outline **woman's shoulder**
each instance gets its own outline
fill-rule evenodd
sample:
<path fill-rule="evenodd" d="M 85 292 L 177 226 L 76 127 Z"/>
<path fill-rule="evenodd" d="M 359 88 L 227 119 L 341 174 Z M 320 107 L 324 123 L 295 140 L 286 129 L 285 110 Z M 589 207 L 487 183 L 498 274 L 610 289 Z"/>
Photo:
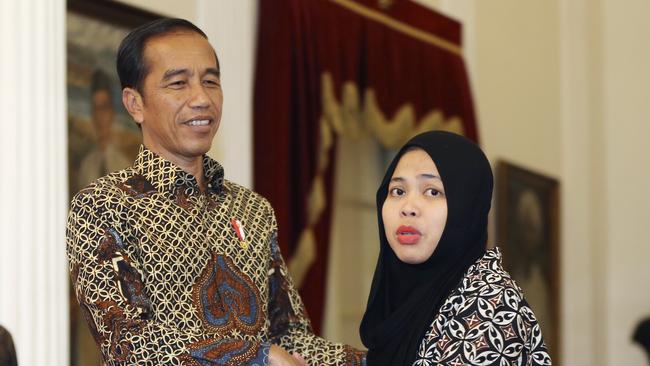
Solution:
<path fill-rule="evenodd" d="M 426 334 L 420 347 L 416 364 L 495 364 L 497 357 L 515 364 L 550 365 L 550 361 L 535 317 L 524 299 L 521 291 L 501 264 L 501 254 L 498 248 L 489 250 L 469 268 L 461 284 L 447 299 Z"/>
<path fill-rule="evenodd" d="M 450 296 L 441 309 L 441 313 L 445 313 L 450 316 L 454 316 L 472 313 L 478 311 L 482 312 L 484 316 L 494 315 L 498 310 L 504 307 L 518 309 L 523 299 L 522 291 L 502 265 L 502 256 L 498 247 L 488 250 L 468 269 L 459 286 Z"/>
<path fill-rule="evenodd" d="M 480 258 L 467 270 L 462 283 L 461 290 L 470 291 L 476 291 L 486 286 L 493 288 L 513 289 L 521 295 L 521 290 L 508 272 L 503 267 L 501 250 L 497 247 L 487 250 L 481 258 Z"/>

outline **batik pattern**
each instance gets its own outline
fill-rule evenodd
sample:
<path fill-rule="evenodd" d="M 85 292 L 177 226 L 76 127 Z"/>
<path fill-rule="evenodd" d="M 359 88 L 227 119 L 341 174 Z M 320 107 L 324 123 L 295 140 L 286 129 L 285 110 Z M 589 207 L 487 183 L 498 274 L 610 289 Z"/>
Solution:
<path fill-rule="evenodd" d="M 212 259 L 205 268 L 194 288 L 194 303 L 198 305 L 199 315 L 205 327 L 215 333 L 225 333 L 237 329 L 243 330 L 247 333 L 254 334 L 260 331 L 264 323 L 264 318 L 258 306 L 258 299 L 261 297 L 252 281 L 245 273 L 240 273 L 229 258 L 225 256 L 214 254 Z"/>
<path fill-rule="evenodd" d="M 501 255 L 498 249 L 490 250 L 470 268 L 463 279 L 462 284 L 445 302 L 427 332 L 419 348 L 417 358 L 413 365 L 421 366 L 438 365 L 471 365 L 532 366 L 551 365 L 551 361 L 535 316 L 524 298 L 520 289 L 501 265 Z"/>
<path fill-rule="evenodd" d="M 199 189 L 195 178 L 142 147 L 133 166 L 99 179 L 78 193 L 72 201 L 67 230 L 67 255 L 75 292 L 107 365 L 267 365 L 270 343 L 277 343 L 291 352 L 298 351 L 313 365 L 355 365 L 355 351 L 314 336 L 299 296 L 292 283 L 277 245 L 277 226 L 273 211 L 268 202 L 250 190 L 223 179 L 223 168 L 206 156 L 203 164 L 209 188 L 204 192 Z M 246 243 L 241 241 L 231 223 L 232 218 L 238 220 L 246 234 Z"/>

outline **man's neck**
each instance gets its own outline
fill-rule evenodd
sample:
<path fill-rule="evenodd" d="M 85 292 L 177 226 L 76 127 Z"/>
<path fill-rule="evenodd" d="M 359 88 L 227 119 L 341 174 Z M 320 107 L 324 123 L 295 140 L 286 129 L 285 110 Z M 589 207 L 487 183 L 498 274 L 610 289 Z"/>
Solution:
<path fill-rule="evenodd" d="M 170 159 L 165 157 L 184 171 L 194 176 L 201 191 L 206 191 L 206 180 L 204 175 L 203 158 L 199 157 L 191 159 L 178 158 L 174 159 Z"/>
<path fill-rule="evenodd" d="M 191 157 L 190 158 L 170 153 L 166 151 L 158 151 L 158 149 L 152 148 L 145 145 L 150 150 L 161 157 L 171 162 L 185 172 L 194 176 L 201 191 L 205 191 L 207 187 L 207 183 L 204 175 L 203 156 Z"/>

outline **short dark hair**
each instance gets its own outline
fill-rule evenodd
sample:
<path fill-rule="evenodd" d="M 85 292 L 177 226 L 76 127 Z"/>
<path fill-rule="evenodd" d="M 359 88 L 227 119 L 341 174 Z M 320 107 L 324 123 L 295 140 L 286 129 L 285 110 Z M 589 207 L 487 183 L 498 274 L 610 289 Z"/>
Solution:
<path fill-rule="evenodd" d="M 105 90 L 112 93 L 112 83 L 110 77 L 106 72 L 101 69 L 96 69 L 93 73 L 91 77 L 91 81 L 90 85 L 91 93 L 94 93 L 101 90 Z"/>
<path fill-rule="evenodd" d="M 153 37 L 167 33 L 177 29 L 185 29 L 196 33 L 207 39 L 209 38 L 202 30 L 192 23 L 184 19 L 172 18 L 162 18 L 150 22 L 138 27 L 129 33 L 122 41 L 118 50 L 116 63 L 119 77 L 122 89 L 129 87 L 133 88 L 142 94 L 142 84 L 144 79 L 149 72 L 148 67 L 144 59 L 144 49 L 147 41 Z M 217 58 L 217 68 L 219 63 Z"/>

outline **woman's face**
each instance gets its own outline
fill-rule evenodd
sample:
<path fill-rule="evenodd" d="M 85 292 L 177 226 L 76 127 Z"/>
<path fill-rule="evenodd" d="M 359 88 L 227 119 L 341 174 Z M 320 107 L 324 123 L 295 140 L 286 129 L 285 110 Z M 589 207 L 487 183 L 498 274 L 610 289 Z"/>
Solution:
<path fill-rule="evenodd" d="M 387 197 L 382 208 L 382 215 L 385 231 L 389 244 L 396 255 L 402 262 L 413 264 L 424 263 L 432 254 L 437 246 L 443 232 L 447 218 L 447 204 L 442 180 L 435 164 L 427 153 L 421 149 L 415 149 L 407 152 L 400 158 L 389 184 Z"/>

